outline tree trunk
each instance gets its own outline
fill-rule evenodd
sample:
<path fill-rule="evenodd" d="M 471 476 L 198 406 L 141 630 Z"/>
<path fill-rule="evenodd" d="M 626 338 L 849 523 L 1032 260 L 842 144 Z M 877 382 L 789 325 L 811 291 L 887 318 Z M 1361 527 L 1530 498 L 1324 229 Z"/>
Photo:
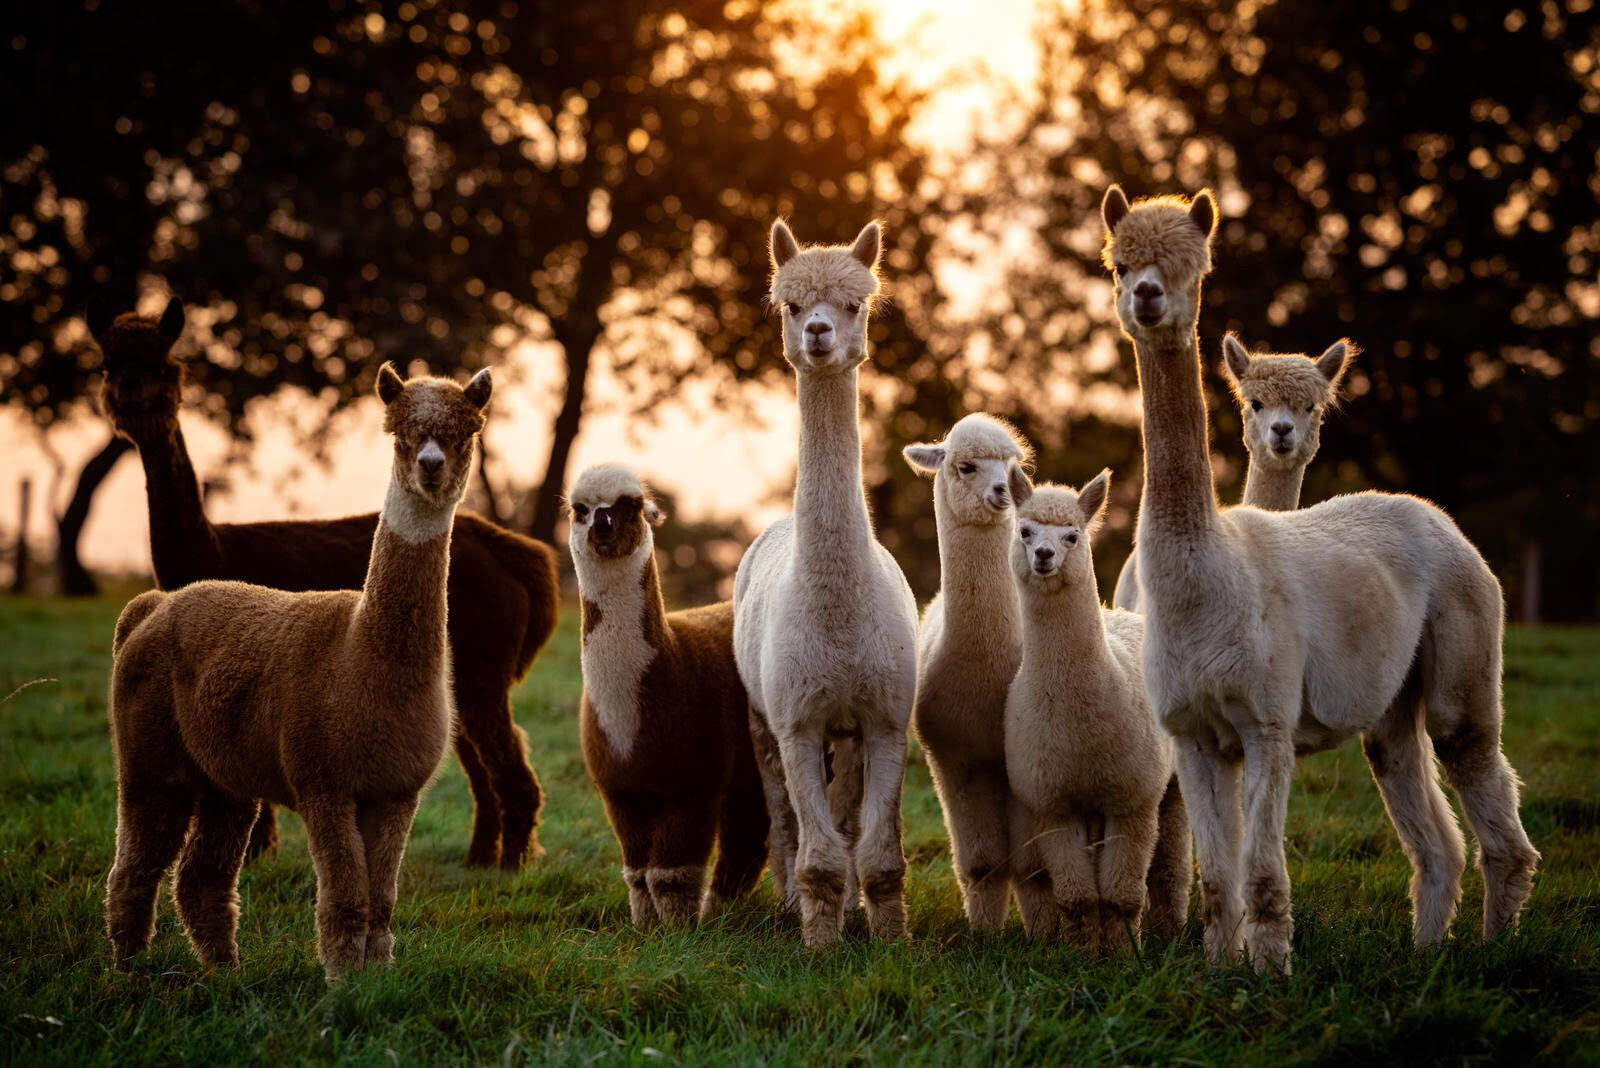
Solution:
<path fill-rule="evenodd" d="M 57 569 L 62 594 L 68 596 L 94 596 L 98 591 L 97 583 L 79 561 L 78 542 L 89 515 L 93 497 L 118 460 L 133 447 L 125 438 L 114 435 L 100 451 L 90 458 L 81 470 L 70 502 L 58 521 Z"/>
<path fill-rule="evenodd" d="M 531 537 L 553 544 L 560 511 L 561 495 L 565 482 L 571 451 L 580 427 L 587 380 L 593 347 L 599 336 L 598 330 L 584 330 L 563 346 L 567 357 L 567 375 L 562 406 L 553 425 L 551 446 L 545 474 L 534 501 L 533 516 L 529 531 Z"/>
<path fill-rule="evenodd" d="M 24 478 L 20 484 L 20 496 L 17 540 L 14 555 L 14 575 L 11 590 L 14 595 L 21 595 L 26 592 L 28 568 L 30 563 L 28 552 L 28 530 L 30 518 L 31 492 L 31 480 Z"/>
<path fill-rule="evenodd" d="M 507 526 L 508 519 L 492 481 L 488 470 L 491 457 L 485 433 L 480 435 L 478 443 L 478 466 L 477 471 L 480 488 L 484 498 L 484 514 L 498 525 Z"/>

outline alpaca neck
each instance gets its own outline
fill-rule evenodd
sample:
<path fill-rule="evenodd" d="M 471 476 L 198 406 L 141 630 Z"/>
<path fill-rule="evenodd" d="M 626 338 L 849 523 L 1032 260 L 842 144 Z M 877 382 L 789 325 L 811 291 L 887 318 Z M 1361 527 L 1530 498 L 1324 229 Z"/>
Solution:
<path fill-rule="evenodd" d="M 355 626 L 371 635 L 372 648 L 382 650 L 388 662 L 426 671 L 436 669 L 445 657 L 446 595 L 455 502 L 441 506 L 419 499 L 392 480 L 377 526 Z"/>
<path fill-rule="evenodd" d="M 652 540 L 648 535 L 631 556 L 616 560 L 597 559 L 586 552 L 573 553 L 581 597 L 582 664 L 585 696 L 599 728 L 615 752 L 625 758 L 630 755 L 641 726 L 641 685 L 648 666 L 673 640 L 667 623 Z"/>
<path fill-rule="evenodd" d="M 1242 504 L 1272 511 L 1292 511 L 1298 508 L 1306 464 L 1301 463 L 1288 468 L 1260 463 L 1252 456 L 1248 464 Z"/>
<path fill-rule="evenodd" d="M 224 564 L 217 534 L 205 515 L 198 479 L 186 446 L 185 439 L 175 414 L 163 430 L 130 434 L 138 449 L 145 476 L 152 562 L 157 584 L 161 589 L 175 589 L 203 579 L 224 577 Z"/>
<path fill-rule="evenodd" d="M 1111 660 L 1097 585 L 1091 566 L 1088 574 L 1059 589 L 1044 590 L 1028 582 L 1021 597 L 1026 620 L 1023 630 L 1023 667 L 1036 677 L 1085 679 L 1092 676 Z"/>
<path fill-rule="evenodd" d="M 796 560 L 804 570 L 827 581 L 855 584 L 855 577 L 868 559 L 873 535 L 866 506 L 861 473 L 862 454 L 858 413 L 858 369 L 829 374 L 801 372 L 797 377 L 800 418 L 800 437 L 794 511 Z"/>
<path fill-rule="evenodd" d="M 989 524 L 964 524 L 953 519 L 942 505 L 936 509 L 945 633 L 953 636 L 972 635 L 989 642 L 1002 635 L 1015 642 L 1021 628 L 1021 610 L 1008 556 L 1014 526 L 1009 516 Z"/>
<path fill-rule="evenodd" d="M 1218 512 L 1214 491 L 1207 440 L 1207 414 L 1200 381 L 1197 333 L 1192 321 L 1185 328 L 1162 332 L 1152 341 L 1135 340 L 1135 352 L 1143 410 L 1142 432 L 1145 476 L 1139 518 L 1139 539 L 1142 544 L 1152 531 L 1163 537 L 1190 538 L 1202 536 L 1213 528 Z"/>

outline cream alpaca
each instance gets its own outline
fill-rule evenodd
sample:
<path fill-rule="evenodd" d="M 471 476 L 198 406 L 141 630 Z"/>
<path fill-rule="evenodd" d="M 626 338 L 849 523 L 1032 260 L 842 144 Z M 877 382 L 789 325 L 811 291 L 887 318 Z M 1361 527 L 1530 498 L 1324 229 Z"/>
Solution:
<path fill-rule="evenodd" d="M 1444 512 L 1411 496 L 1368 493 L 1341 497 L 1295 512 L 1218 508 L 1211 479 L 1196 332 L 1202 276 L 1208 272 L 1217 209 L 1208 191 L 1192 201 L 1164 197 L 1132 207 L 1114 185 L 1104 200 L 1105 262 L 1113 269 L 1118 319 L 1134 343 L 1144 411 L 1145 480 L 1136 536 L 1146 633 L 1145 681 L 1157 719 L 1176 737 L 1178 774 L 1194 826 L 1205 896 L 1206 946 L 1213 960 L 1234 956 L 1245 942 L 1256 965 L 1288 968 L 1292 926 L 1284 842 L 1287 797 L 1296 753 L 1328 748 L 1359 733 L 1392 820 L 1415 870 L 1412 886 L 1416 941 L 1423 946 L 1445 937 L 1459 901 L 1465 847 L 1431 760 L 1436 753 L 1456 788 L 1476 838 L 1485 885 L 1483 931 L 1491 937 L 1514 923 L 1529 893 L 1538 856 L 1520 825 L 1517 778 L 1500 749 L 1502 604 L 1500 587 L 1480 556 Z"/>
<path fill-rule="evenodd" d="M 1244 440 L 1249 457 L 1242 503 L 1267 510 L 1290 511 L 1298 508 L 1304 472 L 1319 449 L 1321 424 L 1328 409 L 1336 402 L 1340 381 L 1356 349 L 1350 341 L 1341 339 L 1314 360 L 1299 354 L 1250 354 L 1231 336 L 1224 338 L 1224 366 L 1242 415 Z M 1114 605 L 1133 611 L 1138 611 L 1137 552 L 1126 559 L 1115 588 Z"/>
<path fill-rule="evenodd" d="M 1013 461 L 1008 478 L 1018 511 L 1009 559 L 1023 612 L 1023 657 L 1005 705 L 1005 754 L 1012 788 L 1027 812 L 1026 823 L 1042 856 L 1067 937 L 1086 948 L 1117 949 L 1139 934 L 1145 906 L 1146 878 L 1156 851 L 1161 804 L 1173 774 L 1173 745 L 1151 716 L 1140 663 L 1144 621 L 1136 614 L 1100 606 L 1089 543 L 1104 514 L 1110 473 L 1105 471 L 1077 492 L 1049 485 L 1034 488 Z"/>
<path fill-rule="evenodd" d="M 916 677 L 916 608 L 909 586 L 894 559 L 875 539 L 863 492 L 858 411 L 859 366 L 867 356 L 867 312 L 878 287 L 879 226 L 866 225 L 852 247 L 801 248 L 781 220 L 772 227 L 772 300 L 782 314 L 785 357 L 797 373 L 801 431 L 793 515 L 771 525 L 746 551 L 736 575 L 734 643 L 739 671 L 748 691 L 774 824 L 773 865 L 785 892 L 798 898 L 805 943 L 815 948 L 830 945 L 839 936 L 851 851 L 829 808 L 823 769 L 829 736 L 859 736 L 864 781 L 854 860 L 872 929 L 889 939 L 905 934 L 904 859 L 901 841 L 900 797 Z M 791 839 L 790 806 L 799 841 Z"/>
<path fill-rule="evenodd" d="M 391 483 L 374 537 L 366 583 L 361 591 L 287 593 L 231 581 L 200 581 L 174 592 L 148 591 L 129 603 L 118 622 L 113 650 L 111 722 L 118 774 L 117 850 L 107 889 L 108 931 L 119 963 L 150 944 L 158 883 L 175 858 L 177 907 L 198 957 L 208 966 L 237 964 L 237 878 L 260 800 L 296 808 L 304 821 L 317 882 L 318 947 L 328 978 L 392 958 L 391 922 L 397 874 L 420 795 L 444 753 L 454 719 L 445 618 L 450 536 L 490 394 L 489 371 L 481 371 L 465 389 L 440 378 L 403 381 L 387 363 L 377 377 L 387 428 L 395 437 Z"/>
<path fill-rule="evenodd" d="M 985 414 L 971 414 L 958 421 L 941 444 L 912 444 L 903 451 L 908 463 L 921 474 L 932 474 L 941 568 L 941 588 L 924 613 L 919 639 L 917 699 L 913 724 L 929 762 L 949 833 L 955 871 L 968 921 L 975 930 L 997 932 L 1005 926 L 1009 891 L 1014 888 L 1026 930 L 1055 929 L 1055 909 L 1037 852 L 1030 846 L 1034 834 L 1008 788 L 1003 726 L 1006 696 L 1023 654 L 1021 612 L 1007 557 L 1014 527 L 1007 462 L 1030 460 L 1032 449 L 1010 426 Z M 1028 874 L 1013 884 L 1012 871 Z"/>

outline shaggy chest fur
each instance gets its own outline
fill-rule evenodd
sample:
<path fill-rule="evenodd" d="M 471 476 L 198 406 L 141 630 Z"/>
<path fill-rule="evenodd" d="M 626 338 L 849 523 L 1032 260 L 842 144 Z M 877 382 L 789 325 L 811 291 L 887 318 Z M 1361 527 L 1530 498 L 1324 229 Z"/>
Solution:
<path fill-rule="evenodd" d="M 653 642 L 644 625 L 648 606 L 645 583 L 648 576 L 637 574 L 606 585 L 606 589 L 589 591 L 583 603 L 583 645 L 581 657 L 584 683 L 584 700 L 597 728 L 617 755 L 624 759 L 632 755 L 640 727 L 641 684 L 652 661 L 659 655 L 659 635 Z"/>

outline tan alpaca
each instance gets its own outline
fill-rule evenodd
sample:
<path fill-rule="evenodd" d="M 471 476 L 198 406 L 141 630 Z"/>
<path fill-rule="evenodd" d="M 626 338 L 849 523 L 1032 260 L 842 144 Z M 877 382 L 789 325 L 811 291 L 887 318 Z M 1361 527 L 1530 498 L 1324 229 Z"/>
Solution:
<path fill-rule="evenodd" d="M 1314 360 L 1302 354 L 1251 354 L 1231 336 L 1224 338 L 1224 368 L 1240 408 L 1248 460 L 1242 503 L 1271 511 L 1290 511 L 1298 508 L 1303 476 L 1320 445 L 1320 430 L 1327 410 L 1336 403 L 1341 379 L 1356 351 L 1354 344 L 1342 338 Z M 1138 611 L 1137 553 L 1130 553 L 1119 575 L 1113 599 L 1117 607 Z"/>
<path fill-rule="evenodd" d="M 941 568 L 941 588 L 924 613 L 919 636 L 917 699 L 912 722 L 927 757 L 950 837 L 953 862 L 967 917 L 974 930 L 997 933 L 1005 926 L 1009 891 L 1015 890 L 1025 929 L 1031 932 L 1055 929 L 1056 911 L 1038 853 L 1031 846 L 1033 831 L 1007 785 L 1003 723 L 1006 697 L 1022 657 L 1021 609 L 1008 559 L 1014 528 L 1007 464 L 1030 459 L 1033 450 L 1007 423 L 977 412 L 958 421 L 943 442 L 908 445 L 903 454 L 915 471 L 932 476 Z"/>
<path fill-rule="evenodd" d="M 651 529 L 666 519 L 636 474 L 620 464 L 604 464 L 582 471 L 569 493 L 570 544 L 579 584 L 583 615 L 581 739 L 585 764 L 603 798 L 621 848 L 633 922 L 640 927 L 687 924 L 750 892 L 758 880 L 767 855 L 768 815 L 748 724 L 748 700 L 733 659 L 731 601 L 669 613 L 664 609 Z M 719 857 L 708 888 L 704 874 L 714 844 Z"/>
<path fill-rule="evenodd" d="M 451 736 L 453 711 L 445 623 L 450 534 L 491 390 L 489 371 L 480 371 L 465 389 L 441 378 L 404 381 L 386 363 L 376 383 L 395 442 L 392 474 L 362 591 L 287 593 L 231 581 L 201 581 L 174 592 L 147 591 L 129 603 L 118 621 L 114 643 L 110 714 L 119 790 L 116 858 L 107 887 L 107 927 L 118 963 L 147 947 L 153 934 L 158 883 L 176 858 L 175 902 L 194 949 L 205 966 L 237 965 L 237 877 L 260 801 L 294 807 L 304 821 L 316 876 L 318 951 L 329 979 L 393 959 L 391 924 L 397 873 L 421 792 L 437 768 Z"/>
<path fill-rule="evenodd" d="M 1523 831 L 1518 812 L 1518 779 L 1500 750 L 1503 605 L 1499 585 L 1476 550 L 1443 511 L 1412 496 L 1370 493 L 1342 496 L 1299 511 L 1271 512 L 1248 506 L 1219 510 L 1212 483 L 1196 331 L 1202 277 L 1208 272 L 1217 209 L 1208 191 L 1192 201 L 1165 197 L 1133 206 L 1114 185 L 1104 198 L 1105 260 L 1114 273 L 1117 314 L 1135 348 L 1144 414 L 1145 481 L 1136 538 L 1146 628 L 1144 672 L 1153 710 L 1176 740 L 1179 779 L 1194 827 L 1205 898 L 1206 946 L 1213 960 L 1235 956 L 1247 944 L 1255 965 L 1288 968 L 1292 927 L 1284 841 L 1288 791 L 1296 753 L 1325 749 L 1359 734 L 1396 830 L 1415 870 L 1412 886 L 1416 942 L 1426 946 L 1446 936 L 1459 901 L 1465 847 L 1437 779 L 1432 757 L 1445 765 L 1478 842 L 1485 885 L 1483 932 L 1490 938 L 1514 923 L 1529 894 L 1538 856 Z"/>
<path fill-rule="evenodd" d="M 1085 948 L 1111 951 L 1126 946 L 1129 934 L 1138 939 L 1145 909 L 1147 875 L 1156 850 L 1160 811 L 1173 771 L 1173 745 L 1151 716 L 1142 669 L 1143 620 L 1136 614 L 1100 605 L 1089 542 L 1103 517 L 1110 477 L 1105 471 L 1076 492 L 1047 484 L 1034 488 L 1013 461 L 1008 479 L 1017 506 L 1016 537 L 1011 540 L 1010 565 L 1020 596 L 1023 618 L 1023 657 L 1005 706 L 1005 752 L 1012 789 L 1027 811 L 1037 849 L 1042 855 L 1065 935 Z"/>

